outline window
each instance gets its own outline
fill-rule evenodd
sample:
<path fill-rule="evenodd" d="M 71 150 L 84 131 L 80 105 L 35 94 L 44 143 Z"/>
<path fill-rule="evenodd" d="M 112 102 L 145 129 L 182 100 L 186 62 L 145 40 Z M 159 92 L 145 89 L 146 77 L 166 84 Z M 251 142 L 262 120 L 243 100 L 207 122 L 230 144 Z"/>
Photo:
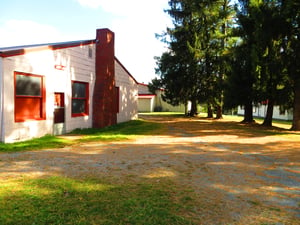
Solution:
<path fill-rule="evenodd" d="M 116 93 L 115 91 L 116 97 L 115 95 L 116 99 L 116 105 L 115 103 L 116 111 L 115 109 L 116 113 L 119 113 L 119 107 L 120 101 L 119 100 L 119 96 L 120 90 L 119 92 L 119 87 L 115 87 L 115 89 Z"/>
<path fill-rule="evenodd" d="M 89 104 L 89 94 L 88 83 L 82 82 L 73 81 L 72 84 L 72 115 L 73 117 L 82 116 L 88 115 L 89 111 L 88 112 Z"/>
<path fill-rule="evenodd" d="M 15 122 L 23 122 L 27 120 L 39 120 L 46 119 L 45 106 L 45 96 L 44 77 L 39 75 L 29 74 L 27 73 L 15 72 Z"/>
<path fill-rule="evenodd" d="M 92 47 L 89 47 L 88 50 L 88 57 L 91 58 L 93 57 L 93 51 Z"/>

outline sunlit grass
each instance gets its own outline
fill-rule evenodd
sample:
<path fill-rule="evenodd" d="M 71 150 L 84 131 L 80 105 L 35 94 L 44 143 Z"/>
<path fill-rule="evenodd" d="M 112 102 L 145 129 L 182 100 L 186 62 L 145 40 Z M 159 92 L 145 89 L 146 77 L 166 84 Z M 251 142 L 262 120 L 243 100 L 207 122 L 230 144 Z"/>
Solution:
<path fill-rule="evenodd" d="M 132 120 L 132 121 L 121 123 L 115 125 L 100 129 L 93 128 L 83 129 L 77 129 L 70 133 L 71 134 L 81 135 L 82 136 L 80 140 L 82 141 L 111 140 L 124 140 L 136 137 L 138 135 L 147 135 L 151 134 L 155 131 L 156 133 L 160 130 L 161 126 L 160 124 L 152 122 L 141 120 Z"/>
<path fill-rule="evenodd" d="M 149 115 L 164 116 L 178 116 L 182 115 L 180 116 L 186 115 L 182 112 L 142 112 L 138 114 L 141 115 Z"/>
<path fill-rule="evenodd" d="M 13 152 L 33 150 L 37 150 L 55 148 L 59 148 L 70 145 L 75 144 L 78 142 L 93 141 L 111 141 L 126 140 L 137 137 L 139 135 L 150 135 L 154 133 L 157 134 L 162 131 L 163 125 L 158 123 L 151 122 L 140 119 L 122 123 L 100 129 L 91 128 L 87 129 L 77 129 L 69 134 L 70 137 L 75 136 L 77 137 L 75 139 L 56 136 L 47 135 L 41 138 L 36 138 L 28 141 L 20 142 L 9 144 L 0 143 L 0 152 Z M 264 129 L 256 127 L 242 127 L 234 126 L 238 129 L 243 129 L 253 133 L 254 134 L 264 134 L 268 135 L 277 134 L 283 134 L 275 130 L 269 129 Z M 163 116 L 170 117 L 168 116 L 177 117 L 182 117 L 185 115 L 182 113 L 174 112 L 156 112 L 154 113 L 142 113 L 141 115 Z M 291 122 L 287 121 L 282 121 L 274 120 L 273 125 L 276 127 L 282 128 L 287 130 L 291 127 Z M 224 115 L 224 120 L 229 121 L 240 122 L 243 118 L 240 116 L 232 116 Z M 256 119 L 257 123 L 261 124 L 263 120 L 261 119 Z M 199 114 L 199 117 L 205 117 L 205 114 Z"/>
<path fill-rule="evenodd" d="M 20 142 L 5 144 L 0 142 L 0 152 L 16 152 L 20 151 L 33 150 L 49 148 L 61 148 L 68 145 L 72 144 L 70 140 L 65 139 L 54 136 L 48 135 L 45 136 L 40 138 L 36 138 L 31 140 Z"/>
<path fill-rule="evenodd" d="M 292 125 L 292 122 L 290 121 L 281 120 L 273 119 L 272 124 L 275 127 L 286 129 L 290 129 Z M 239 122 L 243 120 L 243 116 L 231 115 L 224 115 L 223 117 L 228 120 L 236 121 Z M 254 119 L 256 123 L 261 125 L 263 123 L 264 119 L 265 118 L 259 118 L 255 117 Z"/>
<path fill-rule="evenodd" d="M 0 224 L 5 225 L 12 224 L 20 224 L 24 225 L 31 224 L 104 224 L 108 225 L 123 224 L 142 224 L 144 225 L 163 224 L 167 225 L 172 224 L 192 224 L 191 220 L 181 215 L 184 211 L 190 210 L 189 206 L 192 201 L 192 197 L 185 195 L 181 197 L 184 201 L 179 201 L 173 197 L 176 190 L 170 181 L 155 184 L 147 182 L 131 182 L 121 183 L 98 179 L 86 179 L 78 180 L 70 178 L 58 177 L 49 177 L 50 178 L 12 180 L 6 183 L 0 183 Z"/>
<path fill-rule="evenodd" d="M 122 224 L 141 224 L 145 225 L 160 224 L 202 224 L 203 218 L 209 218 L 212 212 L 220 212 L 225 202 L 221 199 L 216 202 L 207 201 L 208 193 L 214 194 L 211 190 L 197 193 L 192 190 L 186 191 L 191 187 L 181 182 L 180 174 L 164 168 L 155 169 L 151 168 L 146 176 L 124 175 L 124 177 L 112 178 L 112 174 L 108 173 L 106 177 L 90 177 L 90 174 L 78 179 L 57 176 L 53 177 L 8 179 L 4 181 L 0 179 L 0 224 L 7 225 L 22 224 L 103 224 L 107 225 Z M 0 151 L 16 151 L 29 150 L 33 147 L 37 149 L 60 147 L 86 141 L 107 140 L 121 140 L 135 138 L 139 135 L 151 135 L 169 131 L 163 129 L 165 123 L 156 123 L 143 120 L 136 120 L 101 129 L 84 129 L 71 132 L 77 139 L 66 139 L 50 136 L 22 143 L 15 143 L 6 149 L 4 144 L 0 145 Z M 212 120 L 207 120 L 209 126 L 213 124 L 211 130 L 218 132 L 228 131 L 238 136 L 244 132 L 253 137 L 283 133 L 277 130 L 266 130 L 256 126 L 240 125 L 241 117 L 235 121 L 225 116 L 224 121 Z M 257 210 L 256 214 L 244 214 L 245 222 L 227 223 L 230 224 L 274 224 L 281 219 L 280 215 L 286 214 L 269 208 L 251 199 L 247 202 Z M 182 122 L 195 123 L 195 132 L 206 127 L 205 123 L 196 123 L 199 119 L 195 118 L 195 121 L 189 119 Z M 172 115 L 181 119 L 173 121 L 181 121 L 182 114 Z M 164 116 L 171 116 L 167 112 Z M 300 137 L 296 134 L 295 139 Z M 286 224 L 297 224 L 296 222 Z M 214 135 L 214 132 L 208 134 Z"/>
<path fill-rule="evenodd" d="M 93 128 L 83 129 L 77 129 L 69 134 L 71 136 L 76 134 L 76 138 L 67 138 L 63 136 L 55 136 L 47 135 L 43 137 L 34 139 L 27 141 L 19 142 L 8 144 L 0 143 L 0 152 L 15 152 L 22 151 L 37 150 L 55 148 L 60 148 L 80 142 L 89 141 L 113 141 L 124 140 L 132 138 L 138 135 L 147 135 L 154 131 L 158 132 L 161 126 L 160 124 L 141 120 L 132 120 L 132 121 L 121 123 L 111 126 L 105 128 L 97 129 Z"/>

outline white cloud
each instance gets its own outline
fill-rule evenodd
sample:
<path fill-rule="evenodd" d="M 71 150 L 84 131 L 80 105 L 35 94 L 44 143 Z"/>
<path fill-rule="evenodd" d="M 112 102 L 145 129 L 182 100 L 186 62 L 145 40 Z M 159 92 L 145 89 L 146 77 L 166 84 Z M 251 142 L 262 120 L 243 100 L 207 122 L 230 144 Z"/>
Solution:
<path fill-rule="evenodd" d="M 76 0 L 78 1 L 80 5 L 91 8 L 97 8 L 101 5 L 103 1 L 99 0 Z"/>
<path fill-rule="evenodd" d="M 148 14 L 154 11 L 156 11 L 156 9 L 161 9 L 167 6 L 167 4 L 168 0 L 153 0 L 149 1 L 137 0 L 76 0 L 83 6 L 93 8 L 95 9 L 100 7 L 107 12 L 117 15 L 123 16 L 121 15 L 142 14 Z M 152 15 L 155 16 L 155 14 Z"/>
<path fill-rule="evenodd" d="M 167 14 L 162 10 L 168 8 L 168 0 L 153 0 L 149 1 L 135 0 L 76 0 L 83 6 L 93 8 L 100 8 L 105 11 L 112 14 L 114 19 L 111 23 L 112 24 L 110 28 L 116 35 L 116 55 L 137 80 L 141 82 L 149 82 L 155 75 L 154 69 L 155 65 L 154 56 L 161 56 L 163 49 L 163 44 L 155 38 L 155 33 L 160 33 L 165 30 L 167 26 L 171 26 L 171 21 Z"/>
<path fill-rule="evenodd" d="M 154 69 L 155 65 L 154 56 L 161 56 L 163 49 L 163 44 L 155 38 L 155 33 L 160 33 L 165 30 L 167 26 L 170 26 L 170 20 L 167 14 L 162 11 L 168 7 L 167 0 L 153 0 L 149 1 L 135 0 L 75 0 L 85 7 L 104 10 L 112 15 L 109 28 L 116 34 L 116 55 L 137 80 L 141 82 L 148 82 L 155 76 Z M 25 20 L 9 20 L 2 23 L 0 21 L 0 47 L 9 46 L 44 43 L 84 39 L 85 36 L 79 31 L 73 32 L 74 35 L 69 35 L 53 26 L 38 23 L 33 21 Z M 74 34 L 81 35 L 77 37 Z"/>
<path fill-rule="evenodd" d="M 0 25 L 0 46 L 4 47 L 5 46 L 10 46 L 23 45 L 32 44 L 45 43 L 63 41 L 69 40 L 73 40 L 74 37 L 72 38 L 62 34 L 59 30 L 52 26 L 37 23 L 33 21 L 27 20 L 9 20 L 4 23 Z"/>

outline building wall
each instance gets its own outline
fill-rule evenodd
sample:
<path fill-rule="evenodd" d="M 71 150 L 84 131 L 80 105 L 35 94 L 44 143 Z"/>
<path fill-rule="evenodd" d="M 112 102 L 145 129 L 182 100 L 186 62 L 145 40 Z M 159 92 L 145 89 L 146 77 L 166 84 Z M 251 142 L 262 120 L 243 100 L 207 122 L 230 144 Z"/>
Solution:
<path fill-rule="evenodd" d="M 275 106 L 273 112 L 273 118 L 283 120 L 291 120 L 293 119 L 293 115 L 291 110 L 285 110 L 285 111 L 282 115 L 280 112 L 280 108 L 279 106 Z"/>
<path fill-rule="evenodd" d="M 154 99 L 155 97 L 151 98 L 139 98 L 138 103 L 138 111 L 141 112 L 153 112 L 154 110 Z"/>
<path fill-rule="evenodd" d="M 123 67 L 116 59 L 115 62 L 115 77 L 116 85 L 119 89 L 119 111 L 117 115 L 117 121 L 118 123 L 127 121 L 135 119 L 137 119 L 138 115 L 137 107 L 138 101 L 138 86 L 136 82 L 128 73 Z"/>
<path fill-rule="evenodd" d="M 163 102 L 162 96 L 163 92 L 161 90 L 157 90 L 156 93 L 155 102 L 155 106 L 160 106 L 162 107 L 162 111 L 169 112 L 185 112 L 185 108 L 184 104 L 181 104 L 177 106 L 174 106 L 164 101 Z"/>
<path fill-rule="evenodd" d="M 150 92 L 148 88 L 148 85 L 140 83 L 139 85 L 138 83 L 138 90 L 139 94 L 153 94 L 151 93 Z"/>
<path fill-rule="evenodd" d="M 4 109 L 3 104 L 3 60 L 1 56 L 0 58 L 0 141 L 4 138 L 2 137 L 3 133 L 3 107 Z"/>
<path fill-rule="evenodd" d="M 273 119 L 286 120 L 292 120 L 293 118 L 292 112 L 289 110 L 285 110 L 284 114 L 281 114 L 280 111 L 280 107 L 278 106 L 274 106 L 273 113 Z M 264 118 L 266 115 L 267 109 L 267 105 L 260 105 L 258 106 L 254 106 L 253 109 L 253 116 L 256 117 Z M 238 115 L 244 115 L 244 107 L 243 109 L 240 105 L 238 108 Z"/>
<path fill-rule="evenodd" d="M 5 106 L 3 112 L 4 119 L 3 130 L 5 130 L 2 139 L 3 142 L 12 142 L 24 140 L 53 133 L 54 92 L 65 92 L 65 116 L 66 132 L 70 131 L 76 128 L 84 128 L 91 127 L 92 123 L 91 117 L 92 107 L 90 102 L 89 109 L 90 115 L 82 117 L 71 117 L 71 81 L 73 80 L 85 82 L 89 82 L 89 100 L 92 101 L 92 96 L 94 87 L 95 73 L 95 47 L 93 43 L 89 45 L 53 50 L 32 51 L 21 55 L 3 58 L 3 83 L 4 90 L 3 103 Z M 46 120 L 19 122 L 15 122 L 14 113 L 14 71 L 41 75 L 45 77 L 46 87 Z M 65 65 L 64 70 L 59 70 L 55 69 L 55 65 Z M 92 51 L 92 57 L 89 57 L 89 51 Z"/>

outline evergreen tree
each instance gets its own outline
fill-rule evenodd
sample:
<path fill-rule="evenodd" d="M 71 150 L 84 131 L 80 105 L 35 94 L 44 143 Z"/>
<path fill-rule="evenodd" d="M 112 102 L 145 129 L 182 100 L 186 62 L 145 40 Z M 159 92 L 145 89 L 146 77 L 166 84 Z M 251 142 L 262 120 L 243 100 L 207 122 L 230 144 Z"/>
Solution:
<path fill-rule="evenodd" d="M 232 55 L 231 64 L 231 69 L 228 77 L 226 81 L 225 92 L 225 108 L 233 108 L 239 106 L 244 106 L 244 116 L 243 123 L 250 123 L 254 122 L 253 117 L 253 102 L 257 99 L 256 80 L 255 74 L 252 72 L 251 55 L 251 44 L 247 43 L 243 43 L 235 48 Z"/>
<path fill-rule="evenodd" d="M 218 110 L 217 118 L 222 118 L 223 94 L 223 85 L 226 71 L 224 62 L 226 58 L 227 50 L 229 45 L 226 39 L 228 35 L 228 29 L 230 24 L 229 20 L 232 19 L 232 7 L 229 6 L 229 0 L 218 1 L 210 0 L 169 0 L 170 9 L 166 10 L 173 19 L 174 28 L 168 29 L 166 33 L 169 37 L 170 41 L 169 43 L 170 51 L 163 54 L 161 57 L 157 58 L 158 62 L 157 72 L 166 88 L 166 92 L 165 97 L 173 104 L 188 100 L 192 101 L 192 107 L 191 114 L 196 113 L 196 102 L 206 102 L 210 106 L 216 106 Z M 172 70 L 166 67 L 167 64 L 172 65 Z"/>
<path fill-rule="evenodd" d="M 263 124 L 268 126 L 272 125 L 273 110 L 274 104 L 283 104 L 283 98 L 287 103 L 290 95 L 290 87 L 287 76 L 287 70 L 285 64 L 283 63 L 284 55 L 284 42 L 286 35 L 286 30 L 287 24 L 281 13 L 281 8 L 282 6 L 278 0 L 240 0 L 239 11 L 239 26 L 241 33 L 241 37 L 243 45 L 248 47 L 248 63 L 251 73 L 248 74 L 250 80 L 255 81 L 252 85 L 251 93 L 256 92 L 256 96 L 253 96 L 252 103 L 258 103 L 264 101 L 268 103 L 267 113 Z M 252 113 L 252 107 L 245 107 L 245 119 L 248 123 L 247 119 L 252 120 L 251 116 L 246 114 Z M 247 104 L 251 104 L 249 100 Z"/>
<path fill-rule="evenodd" d="M 287 24 L 288 31 L 286 36 L 284 39 L 285 43 L 284 48 L 284 62 L 287 68 L 287 71 L 292 88 L 293 94 L 293 119 L 292 130 L 300 130 L 300 65 L 299 61 L 300 57 L 300 2 L 293 0 L 281 0 L 282 14 Z"/>
<path fill-rule="evenodd" d="M 249 1 L 245 1 L 241 0 L 240 4 L 236 5 L 237 17 L 237 23 L 233 33 L 240 38 L 232 54 L 230 66 L 231 66 L 229 76 L 226 82 L 225 97 L 225 104 L 227 108 L 231 108 L 239 106 L 244 106 L 244 117 L 243 122 L 248 123 L 253 123 L 253 103 L 257 103 L 257 75 L 256 71 L 257 59 L 257 54 L 255 46 L 255 28 L 254 24 L 255 18 L 252 13 L 250 8 Z"/>

